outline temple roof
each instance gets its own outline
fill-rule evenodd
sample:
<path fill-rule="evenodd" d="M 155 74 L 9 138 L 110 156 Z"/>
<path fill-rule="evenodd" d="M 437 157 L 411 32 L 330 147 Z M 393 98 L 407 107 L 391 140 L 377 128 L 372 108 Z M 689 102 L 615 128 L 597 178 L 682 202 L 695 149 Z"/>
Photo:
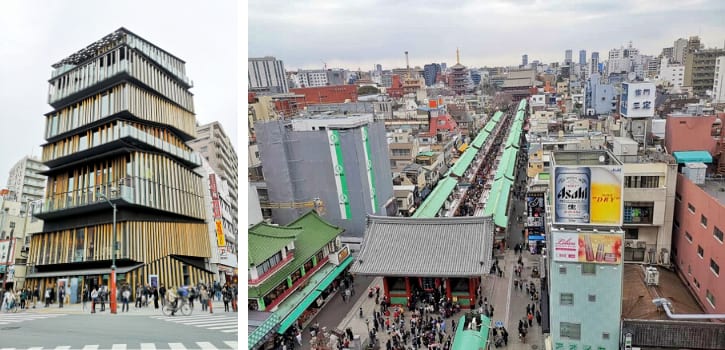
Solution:
<path fill-rule="evenodd" d="M 361 249 L 350 271 L 362 275 L 385 276 L 450 277 L 475 277 L 487 273 L 491 266 L 491 255 L 494 227 L 491 217 L 420 218 L 387 217 L 369 216 L 368 223 Z"/>

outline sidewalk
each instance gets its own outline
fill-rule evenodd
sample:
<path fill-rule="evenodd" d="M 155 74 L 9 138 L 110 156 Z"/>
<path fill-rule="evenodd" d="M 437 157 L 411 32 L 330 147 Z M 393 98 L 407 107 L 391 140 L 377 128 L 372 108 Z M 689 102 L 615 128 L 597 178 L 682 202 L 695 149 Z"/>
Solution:
<path fill-rule="evenodd" d="M 91 303 L 87 302 L 84 310 L 81 303 L 73 304 L 64 304 L 62 309 L 58 303 L 52 304 L 46 308 L 43 303 L 39 302 L 34 310 L 31 305 L 30 309 L 18 310 L 18 314 L 22 313 L 47 314 L 91 314 Z M 159 309 L 155 309 L 152 302 L 148 307 L 135 308 L 135 304 L 129 302 L 129 308 L 128 312 L 121 312 L 122 308 L 122 304 L 118 302 L 117 309 L 117 315 L 139 315 L 143 316 L 154 315 L 161 315 L 161 304 L 159 304 Z M 212 309 L 213 313 L 224 313 L 224 302 L 214 300 L 212 303 Z M 100 304 L 96 304 L 96 315 L 110 315 L 110 305 L 107 301 L 105 311 L 101 312 Z M 194 302 L 193 314 L 201 313 L 201 304 L 197 301 Z M 231 303 L 230 308 L 231 311 Z"/>

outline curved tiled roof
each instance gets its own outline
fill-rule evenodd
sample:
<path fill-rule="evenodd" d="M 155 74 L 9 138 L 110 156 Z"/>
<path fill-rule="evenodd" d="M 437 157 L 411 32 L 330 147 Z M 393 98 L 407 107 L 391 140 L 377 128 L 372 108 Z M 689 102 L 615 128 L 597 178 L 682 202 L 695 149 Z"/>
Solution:
<path fill-rule="evenodd" d="M 480 276 L 488 271 L 491 265 L 491 252 L 493 241 L 493 223 L 491 217 L 418 218 L 390 217 L 368 216 L 368 223 L 361 249 L 350 271 L 362 275 L 385 276 L 451 277 L 467 277 Z"/>

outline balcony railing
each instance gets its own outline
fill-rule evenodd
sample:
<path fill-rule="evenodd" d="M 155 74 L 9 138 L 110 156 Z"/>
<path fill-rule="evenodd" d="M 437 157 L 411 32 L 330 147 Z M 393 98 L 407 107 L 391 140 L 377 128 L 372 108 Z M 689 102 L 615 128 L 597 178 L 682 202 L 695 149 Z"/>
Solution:
<path fill-rule="evenodd" d="M 130 203 L 134 203 L 134 193 L 132 187 L 124 185 L 118 186 L 115 191 L 111 190 L 112 184 L 106 184 L 98 186 L 76 190 L 59 194 L 52 198 L 45 200 L 41 206 L 34 206 L 33 214 L 35 215 L 91 205 L 92 204 L 101 203 L 106 201 L 99 193 L 103 194 L 110 200 L 122 199 Z"/>

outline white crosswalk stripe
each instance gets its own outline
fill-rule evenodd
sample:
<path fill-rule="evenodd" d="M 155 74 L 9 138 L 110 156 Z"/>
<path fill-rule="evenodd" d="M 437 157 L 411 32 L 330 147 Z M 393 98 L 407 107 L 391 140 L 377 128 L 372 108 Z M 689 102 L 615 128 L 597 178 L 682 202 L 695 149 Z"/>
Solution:
<path fill-rule="evenodd" d="M 3 313 L 0 316 L 0 325 L 5 325 L 13 323 L 36 320 L 41 319 L 46 319 L 53 318 L 61 316 L 66 316 L 66 314 L 47 314 L 25 313 L 19 313 L 21 314 L 13 313 L 11 314 Z"/>
<path fill-rule="evenodd" d="M 238 350 L 238 345 L 237 341 L 223 341 L 223 344 L 218 341 L 197 341 L 199 342 L 181 343 L 177 342 L 171 343 L 139 343 L 103 345 L 95 344 L 91 345 L 69 346 L 67 345 L 24 348 L 0 348 L 0 350 L 67 350 L 72 349 L 93 350 L 104 349 L 121 350 L 130 349 L 153 350 L 159 349 L 182 350 L 192 349 L 207 350 Z"/>
<path fill-rule="evenodd" d="M 168 322 L 212 330 L 214 330 L 226 333 L 238 333 L 238 319 L 235 315 L 231 316 L 227 316 L 223 314 L 216 315 L 202 314 L 203 315 L 179 316 L 170 317 L 164 316 L 151 316 L 151 318 Z"/>

